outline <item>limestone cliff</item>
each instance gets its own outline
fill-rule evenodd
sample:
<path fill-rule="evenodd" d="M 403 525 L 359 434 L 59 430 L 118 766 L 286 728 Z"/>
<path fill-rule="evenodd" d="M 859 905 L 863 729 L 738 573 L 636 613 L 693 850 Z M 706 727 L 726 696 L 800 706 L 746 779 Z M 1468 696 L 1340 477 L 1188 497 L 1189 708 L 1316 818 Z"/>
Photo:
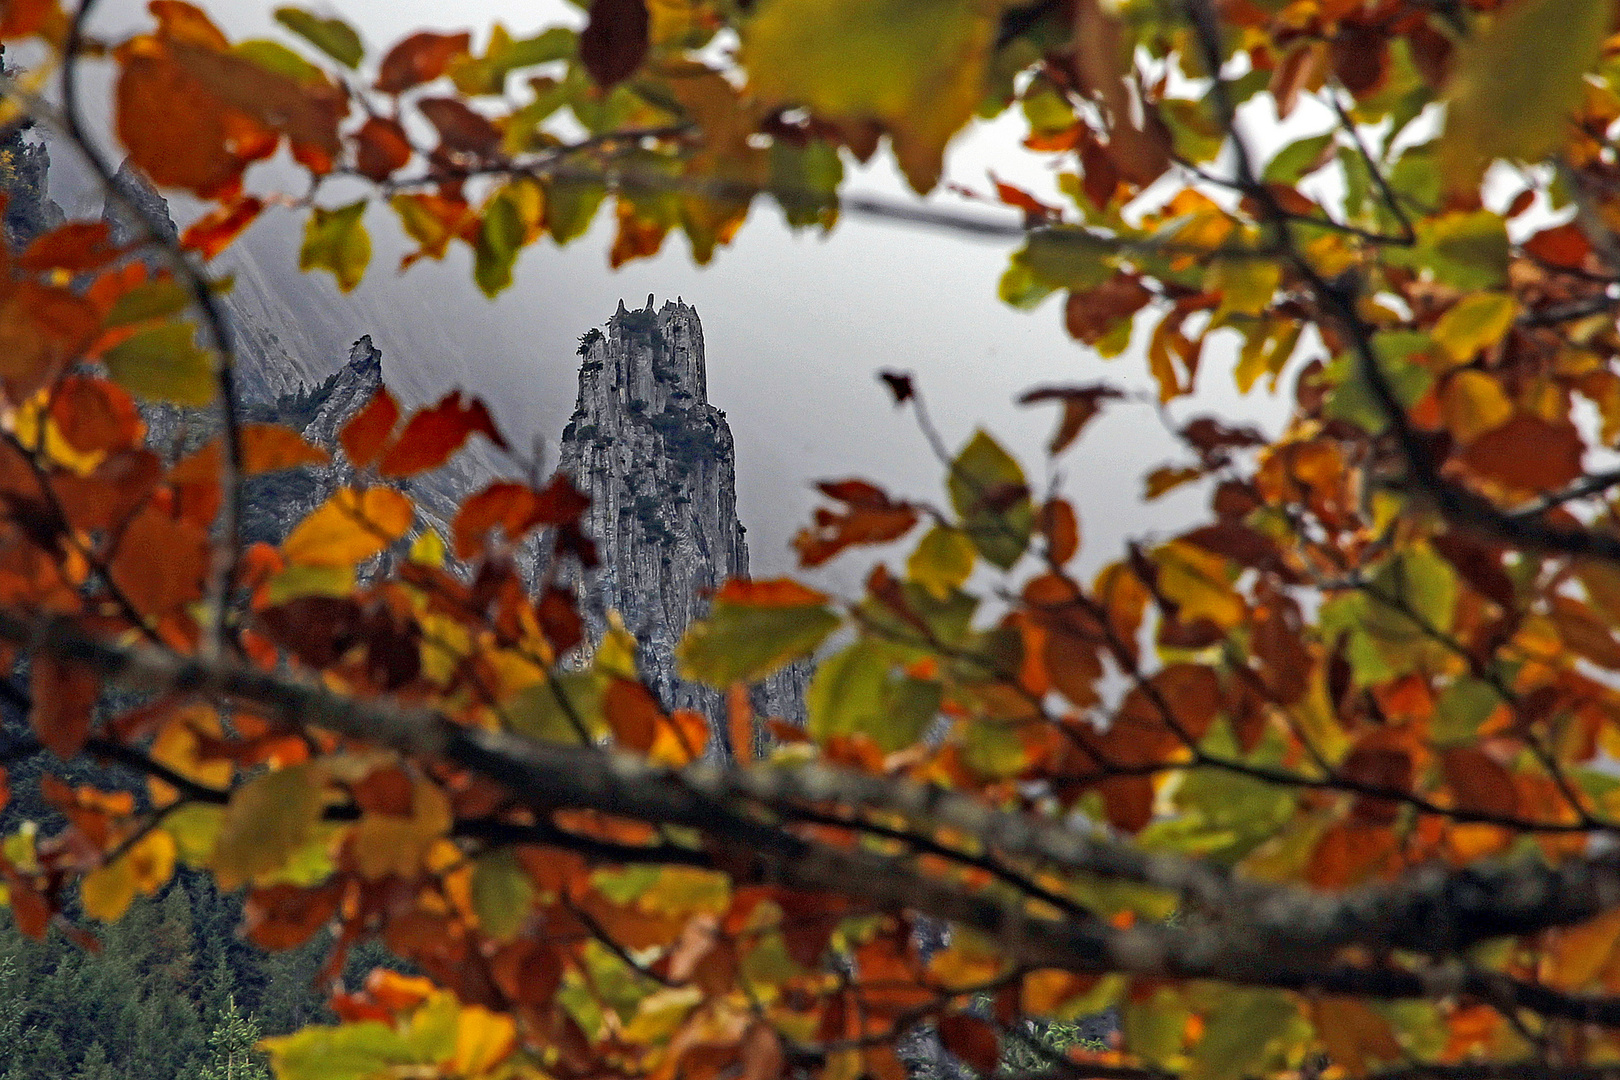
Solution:
<path fill-rule="evenodd" d="M 603 632 L 608 611 L 617 611 L 642 644 L 642 674 L 668 707 L 694 708 L 714 718 L 724 715 L 721 693 L 678 679 L 674 651 L 687 626 L 707 610 L 707 595 L 725 579 L 748 576 L 748 548 L 736 513 L 733 440 L 723 411 L 708 403 L 702 327 L 695 309 L 677 300 L 656 309 L 650 295 L 645 309 L 627 310 L 623 303 L 605 326 L 582 337 L 577 406 L 562 436 L 559 468 L 592 498 L 584 528 L 598 543 L 601 565 L 580 581 L 581 606 L 596 637 Z M 754 689 L 755 712 L 802 721 L 805 671 L 792 667 Z"/>

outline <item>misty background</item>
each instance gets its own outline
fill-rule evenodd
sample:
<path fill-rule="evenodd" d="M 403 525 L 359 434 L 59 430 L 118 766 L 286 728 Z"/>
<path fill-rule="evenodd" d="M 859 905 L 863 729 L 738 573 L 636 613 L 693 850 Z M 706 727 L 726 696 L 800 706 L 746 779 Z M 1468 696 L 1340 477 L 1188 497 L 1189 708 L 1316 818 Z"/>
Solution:
<path fill-rule="evenodd" d="M 360 287 L 343 296 L 327 274 L 299 274 L 297 254 L 305 212 L 272 207 L 215 267 L 236 273 L 239 302 L 279 337 L 282 346 L 311 380 L 337 369 L 355 338 L 368 333 L 383 352 L 384 380 L 407 402 L 420 404 L 459 386 L 485 399 L 515 447 L 541 446 L 548 467 L 575 400 L 578 338 L 617 309 L 680 296 L 700 311 L 707 350 L 709 398 L 727 414 L 735 437 L 738 504 L 757 577 L 793 570 L 789 541 L 817 503 L 812 480 L 858 474 L 899 495 L 944 503 L 943 474 L 908 410 L 897 410 L 875 375 L 886 368 L 912 372 L 948 447 L 958 447 L 982 425 L 1023 461 L 1038 491 L 1053 482 L 1043 449 L 1056 418 L 1054 407 L 1020 408 L 1014 398 L 1034 385 L 1104 381 L 1152 398 L 1140 341 L 1117 360 L 1104 361 L 1063 333 L 1060 295 L 1030 313 L 1000 303 L 995 284 L 1016 244 L 928 228 L 845 216 L 831 233 L 787 230 L 774 203 L 762 196 L 736 239 L 705 268 L 693 265 L 684 237 L 672 233 L 659 256 L 612 271 L 606 262 L 615 224 L 608 200 L 589 234 L 561 250 L 547 238 L 520 254 L 511 288 L 489 302 L 471 282 L 471 251 L 458 244 L 441 264 L 423 260 L 401 275 L 395 268 L 409 245 L 387 205 L 374 205 L 367 217 L 375 257 Z M 1274 431 L 1285 416 L 1293 379 L 1284 378 L 1280 398 L 1237 399 L 1229 376 L 1236 340 L 1222 333 L 1205 350 L 1196 401 L 1175 402 L 1164 419 L 1146 402 L 1115 403 L 1055 465 L 1063 489 L 1079 510 L 1087 569 L 1118 557 L 1123 539 L 1167 530 L 1196 511 L 1204 494 L 1186 488 L 1152 504 L 1141 503 L 1142 475 L 1158 464 L 1182 458 L 1164 425 L 1209 412 L 1241 416 Z M 583 13 L 560 0 L 479 0 L 452 6 L 422 0 L 356 0 L 321 7 L 358 28 L 373 65 L 390 45 L 414 29 L 472 30 L 477 52 L 497 19 L 522 38 L 555 23 L 583 24 Z M 1019 149 L 1024 123 L 1016 113 L 960 135 L 947 160 L 947 181 L 988 191 L 987 170 L 1043 193 L 1054 189 L 1047 168 Z M 213 0 L 205 6 L 232 38 L 268 37 L 299 47 L 269 16 L 274 4 L 260 0 Z M 101 194 L 87 185 L 70 149 L 52 140 L 51 194 L 71 216 L 100 214 Z M 911 199 L 885 149 L 865 168 L 846 161 L 847 191 Z M 151 25 L 136 0 L 109 0 L 98 7 L 92 30 L 115 39 Z M 248 190 L 301 190 L 283 159 L 250 170 Z M 110 66 L 90 62 L 84 79 L 104 130 Z M 866 561 L 847 557 L 818 576 L 840 592 L 854 589 Z M 1011 213 L 943 192 L 930 202 L 1015 222 Z M 322 189 L 323 205 L 342 205 L 366 190 L 345 182 Z M 198 206 L 171 195 L 171 209 L 183 227 Z"/>

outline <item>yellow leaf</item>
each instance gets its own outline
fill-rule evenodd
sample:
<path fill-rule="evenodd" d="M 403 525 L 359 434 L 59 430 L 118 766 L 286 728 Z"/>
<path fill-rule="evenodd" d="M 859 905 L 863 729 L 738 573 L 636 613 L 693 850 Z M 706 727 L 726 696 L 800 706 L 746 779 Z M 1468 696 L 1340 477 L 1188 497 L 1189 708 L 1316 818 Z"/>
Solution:
<path fill-rule="evenodd" d="M 1200 618 L 1207 618 L 1221 628 L 1229 628 L 1242 621 L 1246 610 L 1244 602 L 1231 587 L 1225 559 L 1184 541 L 1172 541 L 1153 552 L 1153 558 L 1159 568 L 1159 588 L 1164 595 L 1179 605 L 1181 621 L 1190 623 Z"/>
<path fill-rule="evenodd" d="M 1458 373 L 1447 382 L 1442 397 L 1442 415 L 1446 425 L 1459 442 L 1466 445 L 1479 436 L 1505 423 L 1513 415 L 1513 406 L 1496 379 L 1482 371 L 1466 370 Z"/>
<path fill-rule="evenodd" d="M 976 551 L 970 538 L 959 530 L 937 524 L 924 536 L 908 559 L 907 566 L 908 576 L 941 600 L 945 599 L 971 575 L 976 558 Z"/>
<path fill-rule="evenodd" d="M 177 851 L 174 839 L 167 831 L 154 829 L 137 841 L 114 862 L 98 867 L 85 876 L 81 885 L 81 896 L 85 913 L 104 922 L 111 922 L 121 918 L 136 895 L 151 895 L 167 883 L 174 871 Z"/>
<path fill-rule="evenodd" d="M 1501 293 L 1484 292 L 1468 295 L 1445 312 L 1434 326 L 1431 336 L 1456 362 L 1466 362 L 1479 350 L 1497 342 L 1507 333 L 1517 313 L 1517 303 L 1512 297 Z"/>
<path fill-rule="evenodd" d="M 300 764 L 265 773 L 250 780 L 234 791 L 227 807 L 223 826 L 209 861 L 221 888 L 227 890 L 281 869 L 295 852 L 313 835 L 321 817 L 324 799 L 324 776 L 314 765 Z"/>
<path fill-rule="evenodd" d="M 225 759 L 203 760 L 200 756 L 202 736 L 220 736 L 221 730 L 218 715 L 211 707 L 199 705 L 180 710 L 167 720 L 149 750 L 150 758 L 187 778 L 214 788 L 225 788 L 234 774 L 231 762 Z M 153 777 L 148 781 L 155 801 L 162 805 L 173 802 L 178 795 L 171 786 Z"/>
<path fill-rule="evenodd" d="M 1218 293 L 1222 298 L 1213 320 L 1217 325 L 1222 324 L 1231 314 L 1258 315 L 1268 307 L 1281 281 L 1281 264 L 1271 259 L 1228 259 L 1216 259 L 1205 276 L 1205 291 Z"/>
<path fill-rule="evenodd" d="M 464 1006 L 458 1011 L 455 1038 L 455 1053 L 451 1063 L 452 1070 L 458 1075 L 471 1078 L 485 1073 L 509 1056 L 515 1044 L 515 1023 L 510 1015 L 496 1013 L 479 1006 Z"/>
<path fill-rule="evenodd" d="M 1620 936 L 1620 911 L 1609 911 L 1585 923 L 1559 931 L 1549 953 L 1551 964 L 1550 981 L 1560 987 L 1573 991 L 1582 989 L 1604 969 L 1615 955 Z"/>
<path fill-rule="evenodd" d="M 743 58 L 754 93 L 769 103 L 801 106 L 828 120 L 876 121 L 888 128 L 898 163 L 913 188 L 921 194 L 933 188 L 939 177 L 945 145 L 971 118 L 982 95 L 986 64 L 994 43 L 1001 3 L 996 0 L 768 0 L 755 6 L 755 12 L 742 28 Z"/>
<path fill-rule="evenodd" d="M 1613 17 L 1613 0 L 1526 0 L 1505 6 L 1496 21 L 1459 46 L 1446 89 L 1447 121 L 1440 152 L 1440 173 L 1451 190 L 1472 189 L 1491 160 L 1499 158 L 1534 160 L 1559 146 L 1565 135 L 1568 112 L 1581 100 L 1582 74 L 1594 66 Z"/>
<path fill-rule="evenodd" d="M 419 777 L 413 779 L 411 812 L 408 817 L 381 813 L 365 813 L 354 828 L 353 850 L 361 875 L 369 879 L 377 879 L 391 874 L 406 878 L 414 876 L 421 870 L 424 857 L 434 842 L 448 832 L 452 817 L 448 800 L 438 785 Z"/>
<path fill-rule="evenodd" d="M 406 534 L 414 518 L 414 506 L 408 498 L 391 488 L 375 487 L 362 490 L 341 488 L 298 525 L 284 543 L 283 551 L 290 562 L 314 566 L 350 567 L 382 551 Z"/>

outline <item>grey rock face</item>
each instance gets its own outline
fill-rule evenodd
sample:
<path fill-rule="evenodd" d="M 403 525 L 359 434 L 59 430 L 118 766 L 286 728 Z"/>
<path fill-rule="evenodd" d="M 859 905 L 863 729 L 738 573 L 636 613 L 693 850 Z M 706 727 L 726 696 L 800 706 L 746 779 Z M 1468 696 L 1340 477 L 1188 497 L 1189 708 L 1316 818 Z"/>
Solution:
<path fill-rule="evenodd" d="M 577 406 L 562 436 L 559 467 L 592 501 L 583 527 L 597 543 L 601 565 L 578 581 L 582 610 L 595 638 L 603 633 L 609 611 L 617 611 L 642 645 L 642 675 L 668 707 L 693 708 L 713 718 L 725 715 L 722 693 L 678 678 L 674 651 L 688 625 L 708 611 L 708 594 L 726 579 L 748 575 L 748 550 L 735 505 L 734 448 L 725 413 L 707 402 L 703 334 L 696 310 L 677 300 L 655 310 L 652 296 L 644 309 L 630 311 L 622 304 L 603 329 L 592 329 L 582 339 Z M 807 671 L 797 666 L 779 673 L 753 690 L 755 712 L 802 722 Z"/>

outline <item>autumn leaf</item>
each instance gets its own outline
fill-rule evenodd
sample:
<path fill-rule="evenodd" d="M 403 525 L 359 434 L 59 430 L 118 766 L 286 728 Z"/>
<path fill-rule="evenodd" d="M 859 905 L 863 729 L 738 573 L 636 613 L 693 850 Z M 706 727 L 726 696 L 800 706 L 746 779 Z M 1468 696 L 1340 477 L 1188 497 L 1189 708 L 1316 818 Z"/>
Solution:
<path fill-rule="evenodd" d="M 453 60 L 468 53 L 471 38 L 469 33 L 450 34 L 419 32 L 405 38 L 392 47 L 382 60 L 375 86 L 378 91 L 395 94 L 438 78 L 447 72 Z"/>
<path fill-rule="evenodd" d="M 332 273 L 342 292 L 352 291 L 359 283 L 371 258 L 371 241 L 362 221 L 367 203 L 364 199 L 337 209 L 313 208 L 305 226 L 298 264 L 302 270 L 323 269 Z"/>
<path fill-rule="evenodd" d="M 716 593 L 708 617 L 691 624 L 679 648 L 681 676 L 722 688 L 734 682 L 754 682 L 792 661 L 812 653 L 839 624 L 839 618 L 829 609 L 827 596 L 784 579 L 773 581 L 730 580 Z"/>
<path fill-rule="evenodd" d="M 405 535 L 414 519 L 415 509 L 409 499 L 390 488 L 375 487 L 365 489 L 341 488 L 294 528 L 283 545 L 283 551 L 290 562 L 318 566 L 351 566 L 377 554 Z"/>
<path fill-rule="evenodd" d="M 465 399 L 459 390 L 448 395 L 435 405 L 417 412 L 410 417 L 396 440 L 383 454 L 377 466 L 380 475 L 389 478 L 405 477 L 438 467 L 459 449 L 473 433 L 482 433 L 499 448 L 508 449 L 507 445 L 483 403 L 476 399 Z"/>
<path fill-rule="evenodd" d="M 596 84 L 605 89 L 610 89 L 630 76 L 640 67 L 649 45 L 649 18 L 646 0 L 591 0 L 588 24 L 580 35 L 578 47 L 580 59 Z"/>
<path fill-rule="evenodd" d="M 327 55 L 352 69 L 357 67 L 363 56 L 363 48 L 358 35 L 349 25 L 339 18 L 317 16 L 305 10 L 293 7 L 277 7 L 274 13 L 276 21 L 318 48 Z"/>

